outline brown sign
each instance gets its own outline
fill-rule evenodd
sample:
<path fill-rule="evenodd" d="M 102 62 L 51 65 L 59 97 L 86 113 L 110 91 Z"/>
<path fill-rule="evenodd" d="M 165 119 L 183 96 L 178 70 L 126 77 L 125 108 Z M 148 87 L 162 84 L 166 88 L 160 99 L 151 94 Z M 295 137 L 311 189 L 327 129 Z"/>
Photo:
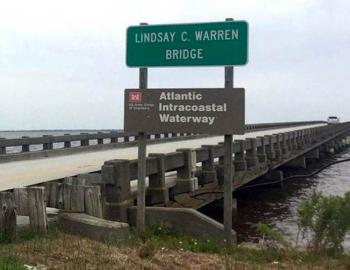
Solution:
<path fill-rule="evenodd" d="M 125 89 L 124 122 L 124 130 L 127 132 L 143 132 L 152 133 L 171 132 L 186 133 L 209 134 L 244 134 L 245 130 L 245 113 L 244 88 L 229 89 L 213 88 L 211 89 Z"/>

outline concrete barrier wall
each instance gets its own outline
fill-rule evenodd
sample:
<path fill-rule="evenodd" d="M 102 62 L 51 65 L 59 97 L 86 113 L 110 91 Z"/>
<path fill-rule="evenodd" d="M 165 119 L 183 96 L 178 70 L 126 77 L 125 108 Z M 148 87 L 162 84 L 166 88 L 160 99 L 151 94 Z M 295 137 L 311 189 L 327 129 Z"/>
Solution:
<path fill-rule="evenodd" d="M 193 209 L 187 208 L 176 208 L 154 207 L 146 207 L 146 225 L 150 226 L 154 225 L 159 226 L 164 226 L 182 234 L 190 235 L 194 237 L 218 243 L 224 243 L 224 225 Z M 135 227 L 136 222 L 136 207 L 129 207 L 129 223 Z M 232 230 L 233 239 L 236 239 L 236 233 Z"/>
<path fill-rule="evenodd" d="M 152 204 L 161 204 L 166 205 L 173 195 L 195 192 L 200 184 L 214 183 L 217 187 L 221 185 L 223 180 L 223 165 L 224 148 L 223 144 L 207 146 L 196 149 L 180 149 L 176 152 L 159 155 L 149 155 L 146 160 L 146 175 L 149 179 L 149 185 L 151 189 L 147 194 L 146 200 Z M 350 131 L 350 122 L 331 126 L 316 127 L 262 137 L 233 142 L 235 174 L 235 189 L 266 173 L 272 168 L 276 168 L 322 145 L 337 138 Z M 127 210 L 132 204 L 134 197 L 130 190 L 130 181 L 137 179 L 137 160 L 113 160 L 105 162 L 102 168 L 102 181 L 106 186 L 106 215 L 116 220 L 125 220 Z M 169 186 L 166 180 L 167 174 L 175 172 L 175 186 Z M 202 164 L 202 170 L 198 171 L 193 166 L 193 162 Z M 219 159 L 218 163 L 213 161 Z"/>
<path fill-rule="evenodd" d="M 72 148 L 72 142 L 79 142 L 79 147 L 90 147 L 94 140 L 94 144 L 101 145 L 108 143 L 114 144 L 119 142 L 126 143 L 133 141 L 137 141 L 137 135 L 138 134 L 112 131 L 107 133 L 100 132 L 96 133 L 83 133 L 75 135 L 68 134 L 57 136 L 45 135 L 41 137 L 25 137 L 12 139 L 0 138 L 0 156 L 5 155 L 13 155 L 7 152 L 7 147 L 21 147 L 21 153 L 31 152 L 30 145 L 42 145 L 43 151 L 53 151 L 58 149 L 54 144 L 63 143 L 63 149 Z M 250 124 L 246 125 L 246 131 L 252 130 L 284 127 L 298 126 L 302 125 L 322 123 L 322 121 L 310 121 L 306 122 L 290 122 L 272 123 Z M 177 137 L 188 137 L 196 134 L 184 133 L 158 133 L 156 134 L 148 134 L 148 139 L 153 140 L 165 139 Z M 30 159 L 34 156 L 27 155 Z M 95 151 L 100 148 L 95 147 Z"/>

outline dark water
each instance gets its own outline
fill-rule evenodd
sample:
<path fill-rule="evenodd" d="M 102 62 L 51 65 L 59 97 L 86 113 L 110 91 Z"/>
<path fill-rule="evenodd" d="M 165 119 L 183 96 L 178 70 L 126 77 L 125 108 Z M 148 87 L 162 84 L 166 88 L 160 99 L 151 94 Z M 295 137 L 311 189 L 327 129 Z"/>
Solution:
<path fill-rule="evenodd" d="M 238 241 L 258 241 L 259 237 L 256 232 L 256 224 L 260 222 L 267 224 L 281 232 L 285 239 L 291 243 L 295 243 L 298 231 L 297 224 L 297 209 L 298 205 L 312 194 L 314 190 L 322 192 L 325 195 L 337 195 L 342 196 L 348 191 L 350 191 L 350 162 L 346 162 L 331 166 L 311 178 L 299 178 L 295 180 L 286 181 L 283 186 L 279 186 L 250 189 L 238 192 L 235 195 L 238 205 L 238 212 L 235 218 L 233 226 L 237 233 Z M 350 158 L 350 149 L 339 154 L 334 155 L 316 163 L 311 164 L 307 170 L 289 171 L 284 171 L 285 175 L 292 174 L 309 174 L 311 170 L 316 170 L 324 165 L 336 160 Z M 203 210 L 207 214 L 222 222 L 222 211 L 220 206 L 221 202 L 216 206 L 212 206 Z M 344 247 L 350 251 L 350 235 L 346 237 Z"/>

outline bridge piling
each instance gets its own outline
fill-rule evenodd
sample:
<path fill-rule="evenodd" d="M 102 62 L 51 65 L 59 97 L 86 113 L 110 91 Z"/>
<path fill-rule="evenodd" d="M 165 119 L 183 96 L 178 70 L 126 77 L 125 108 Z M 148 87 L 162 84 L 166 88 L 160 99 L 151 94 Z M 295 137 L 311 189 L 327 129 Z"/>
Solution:
<path fill-rule="evenodd" d="M 284 167 L 293 168 L 302 168 L 306 169 L 307 167 L 306 160 L 305 156 L 301 156 L 301 157 L 296 158 L 283 165 Z"/>

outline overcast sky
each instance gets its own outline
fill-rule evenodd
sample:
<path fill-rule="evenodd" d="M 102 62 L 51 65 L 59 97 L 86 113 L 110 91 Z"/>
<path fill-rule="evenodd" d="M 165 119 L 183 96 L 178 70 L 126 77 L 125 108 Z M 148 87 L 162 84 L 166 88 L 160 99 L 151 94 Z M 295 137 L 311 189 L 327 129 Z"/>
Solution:
<path fill-rule="evenodd" d="M 222 21 L 229 17 L 239 20 L 246 20 L 249 24 L 249 61 L 247 65 L 235 68 L 235 86 L 246 88 L 246 123 L 326 119 L 330 115 L 337 115 L 343 120 L 350 119 L 350 91 L 349 87 L 350 69 L 350 0 L 282 0 L 278 1 L 240 0 L 216 0 L 138 1 L 134 0 L 120 1 L 94 1 L 82 0 L 32 1 L 0 0 L 0 130 L 27 129 L 78 129 L 123 128 L 123 89 L 138 86 L 138 70 L 125 67 L 125 45 L 126 27 L 144 22 L 151 24 Z M 224 87 L 224 67 L 199 67 L 193 68 L 155 68 L 149 70 L 149 87 Z"/>

